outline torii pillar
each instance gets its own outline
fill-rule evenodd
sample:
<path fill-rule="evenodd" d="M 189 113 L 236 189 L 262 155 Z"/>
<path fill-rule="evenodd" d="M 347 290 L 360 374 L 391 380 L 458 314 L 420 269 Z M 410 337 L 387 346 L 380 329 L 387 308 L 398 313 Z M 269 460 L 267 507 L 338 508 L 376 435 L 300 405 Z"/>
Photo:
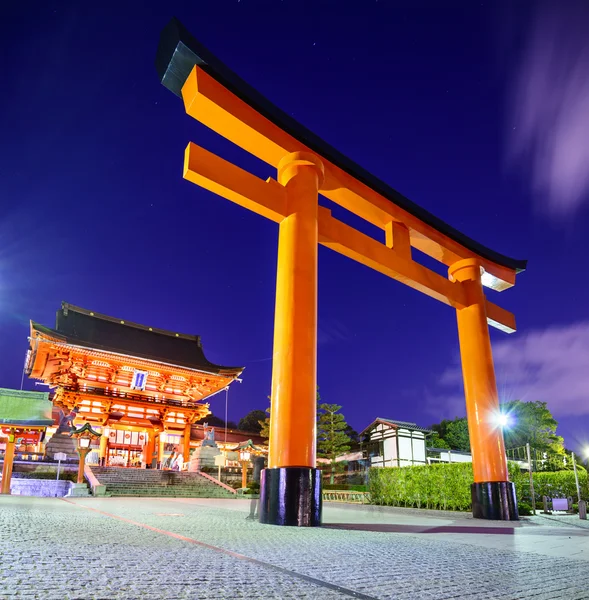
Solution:
<path fill-rule="evenodd" d="M 317 306 L 318 220 L 318 191 L 323 181 L 323 164 L 314 154 L 306 152 L 295 152 L 285 156 L 278 166 L 278 182 L 285 187 L 288 216 L 280 223 L 278 249 L 271 408 L 268 468 L 261 472 L 260 522 L 280 525 L 317 526 L 321 524 L 321 470 L 316 468 L 316 362 Z"/>
<path fill-rule="evenodd" d="M 465 307 L 457 309 L 458 329 L 472 459 L 474 482 L 471 489 L 472 495 L 473 517 L 500 520 L 519 520 L 514 484 L 509 481 L 503 434 L 499 421 L 500 409 L 486 311 L 486 302 L 481 280 L 482 270 L 479 260 L 473 258 L 459 261 L 449 268 L 449 278 L 465 285 L 467 303 Z"/>
<path fill-rule="evenodd" d="M 16 443 L 14 430 L 11 429 L 9 432 L 5 450 L 0 489 L 0 494 L 4 494 L 8 495 L 11 493 L 10 488 L 15 452 L 15 443 Z"/>

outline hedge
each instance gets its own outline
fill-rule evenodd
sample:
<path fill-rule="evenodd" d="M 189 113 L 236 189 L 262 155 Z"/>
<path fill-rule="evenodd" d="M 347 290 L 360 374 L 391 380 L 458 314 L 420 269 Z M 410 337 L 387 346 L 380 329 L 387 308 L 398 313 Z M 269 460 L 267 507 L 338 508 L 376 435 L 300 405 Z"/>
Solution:
<path fill-rule="evenodd" d="M 555 472 L 537 472 L 533 473 L 534 491 L 537 503 L 541 503 L 543 496 L 554 497 L 572 497 L 576 503 L 577 499 L 577 493 L 574 474 L 574 471 L 559 471 Z M 515 483 L 518 500 L 530 502 L 531 498 L 528 473 L 520 471 L 512 477 L 510 472 L 510 478 Z M 581 494 L 582 499 L 589 500 L 589 481 L 587 472 L 583 470 L 579 470 L 578 474 Z"/>
<path fill-rule="evenodd" d="M 471 509 L 471 486 L 473 479 L 471 463 L 445 463 L 423 466 L 415 466 L 399 468 L 371 468 L 369 474 L 369 488 L 372 503 L 382 505 L 448 510 L 467 511 Z M 573 471 L 561 471 L 559 472 L 542 472 L 534 473 L 534 489 L 537 502 L 541 502 L 542 496 L 571 496 L 576 499 L 576 489 Z M 516 463 L 508 463 L 510 480 L 515 484 L 518 502 L 530 502 L 529 477 L 528 472 L 522 472 Z M 587 472 L 580 471 L 579 475 L 582 498 L 589 498 L 589 486 Z"/>
<path fill-rule="evenodd" d="M 343 491 L 357 491 L 364 492 L 368 491 L 367 487 L 366 485 L 341 483 L 343 484 L 334 483 L 336 484 L 323 484 L 322 489 L 326 491 L 332 490 Z"/>

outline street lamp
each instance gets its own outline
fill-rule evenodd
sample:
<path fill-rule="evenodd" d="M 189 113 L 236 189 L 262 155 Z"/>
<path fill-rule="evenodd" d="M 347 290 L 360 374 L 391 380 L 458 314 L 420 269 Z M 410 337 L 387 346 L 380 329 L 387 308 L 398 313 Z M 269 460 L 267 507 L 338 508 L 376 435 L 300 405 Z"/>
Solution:
<path fill-rule="evenodd" d="M 84 467 L 87 454 L 89 453 L 92 441 L 101 437 L 101 434 L 91 428 L 90 424 L 86 423 L 81 428 L 72 428 L 69 436 L 78 439 L 78 446 L 79 462 L 77 479 L 77 483 L 81 485 L 84 481 Z"/>
<path fill-rule="evenodd" d="M 247 470 L 249 463 L 251 454 L 248 450 L 242 449 L 244 450 L 240 450 L 239 454 L 242 470 L 242 488 L 247 488 Z"/>

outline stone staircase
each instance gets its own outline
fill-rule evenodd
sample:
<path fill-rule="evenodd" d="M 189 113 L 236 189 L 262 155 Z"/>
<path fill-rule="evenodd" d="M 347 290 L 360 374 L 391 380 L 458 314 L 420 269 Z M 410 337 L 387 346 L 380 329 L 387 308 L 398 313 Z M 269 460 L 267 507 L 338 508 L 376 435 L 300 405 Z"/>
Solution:
<path fill-rule="evenodd" d="M 179 472 L 150 469 L 91 466 L 91 470 L 100 483 L 106 486 L 106 495 L 115 496 L 158 497 L 189 497 L 212 498 L 232 498 L 236 496 L 220 485 L 196 472 Z"/>

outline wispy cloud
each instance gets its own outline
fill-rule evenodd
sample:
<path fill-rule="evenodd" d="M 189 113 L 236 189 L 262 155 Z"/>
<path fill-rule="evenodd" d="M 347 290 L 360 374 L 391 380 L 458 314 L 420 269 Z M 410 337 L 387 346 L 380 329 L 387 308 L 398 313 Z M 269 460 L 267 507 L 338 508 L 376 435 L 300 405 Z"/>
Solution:
<path fill-rule="evenodd" d="M 493 350 L 500 400 L 546 401 L 555 416 L 589 415 L 589 320 L 571 324 L 535 330 L 494 344 Z M 425 401 L 432 412 L 437 405 L 437 414 L 448 417 L 464 414 L 464 398 L 455 392 L 463 383 L 458 361 L 440 375 L 438 392 Z"/>
<path fill-rule="evenodd" d="M 509 101 L 509 113 L 507 129 L 507 159 L 512 166 L 522 167 L 529 173 L 531 186 L 537 206 L 541 211 L 555 216 L 569 217 L 576 213 L 583 203 L 589 201 L 589 37 L 589 2 L 572 0 L 565 2 L 537 2 L 531 26 L 523 44 L 519 58 L 516 58 L 512 88 Z"/>
<path fill-rule="evenodd" d="M 321 315 L 318 322 L 317 335 L 317 344 L 321 346 L 349 340 L 352 336 L 346 325 L 337 319 L 323 318 Z"/>

